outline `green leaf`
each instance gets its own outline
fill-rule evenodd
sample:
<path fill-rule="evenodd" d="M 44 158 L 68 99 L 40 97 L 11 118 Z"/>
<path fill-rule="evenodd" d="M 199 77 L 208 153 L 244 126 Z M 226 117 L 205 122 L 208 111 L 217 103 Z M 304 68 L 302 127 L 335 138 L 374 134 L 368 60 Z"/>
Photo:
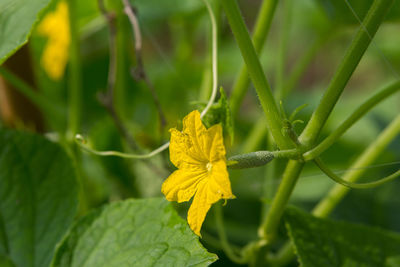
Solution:
<path fill-rule="evenodd" d="M 213 104 L 209 110 L 203 118 L 203 122 L 206 126 L 208 128 L 215 124 L 221 123 L 223 128 L 224 135 L 229 137 L 231 144 L 233 144 L 234 136 L 233 121 L 229 105 L 229 101 L 228 101 L 225 93 L 222 87 L 220 89 L 220 97 L 217 103 Z"/>
<path fill-rule="evenodd" d="M 206 251 L 199 242 L 197 237 L 189 228 L 186 222 L 178 216 L 172 205 L 162 198 L 152 198 L 150 199 L 135 199 L 113 203 L 85 217 L 75 225 L 59 247 L 52 264 L 53 267 L 88 267 L 93 266 L 97 267 L 142 266 L 206 266 L 215 261 L 217 256 Z"/>
<path fill-rule="evenodd" d="M 296 253 L 302 266 L 312 267 L 348 266 L 391 266 L 398 255 L 400 255 L 400 234 L 366 226 L 317 218 L 309 214 L 294 208 L 289 208 L 286 213 L 285 218 L 286 226 L 288 230 L 290 238 L 295 248 Z"/>
<path fill-rule="evenodd" d="M 33 26 L 38 20 L 40 15 L 52 0 L 1 0 L 0 5 L 0 65 L 20 47 L 27 42 Z"/>
<path fill-rule="evenodd" d="M 0 253 L 8 257 L 14 265 L 23 267 L 28 266 L 36 267 L 48 266 L 53 256 L 56 243 L 60 241 L 72 221 L 77 209 L 77 186 L 75 173 L 70 160 L 61 147 L 38 135 L 1 129 L 0 136 Z"/>
<path fill-rule="evenodd" d="M 85 216 L 76 222 L 73 226 L 70 231 L 65 237 L 63 241 L 58 245 L 56 254 L 52 261 L 52 266 L 70 266 L 73 257 L 74 249 L 77 245 L 80 237 L 85 233 L 94 221 L 101 213 L 103 209 L 96 209 Z"/>

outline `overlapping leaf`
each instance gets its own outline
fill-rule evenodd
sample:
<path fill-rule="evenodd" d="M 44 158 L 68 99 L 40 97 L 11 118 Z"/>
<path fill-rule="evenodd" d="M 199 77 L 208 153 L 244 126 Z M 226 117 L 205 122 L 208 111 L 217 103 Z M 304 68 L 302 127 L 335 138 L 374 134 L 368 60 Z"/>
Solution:
<path fill-rule="evenodd" d="M 32 28 L 39 18 L 41 12 L 47 7 L 51 0 L 1 0 L 0 5 L 0 65 L 20 47 L 27 42 Z"/>
<path fill-rule="evenodd" d="M 77 184 L 75 178 L 75 173 L 70 160 L 60 146 L 53 143 L 40 136 L 9 130 L 0 130 L 0 262 L 6 266 L 27 267 L 39 267 L 48 266 L 54 253 L 55 247 L 71 224 L 77 208 Z"/>
<path fill-rule="evenodd" d="M 332 266 L 363 266 L 367 267 L 380 266 L 393 266 L 400 255 L 400 235 L 396 233 L 382 230 L 375 228 L 343 222 L 339 222 L 326 219 L 319 219 L 297 209 L 291 208 L 286 213 L 285 219 L 290 238 L 300 261 L 301 265 L 309 267 Z"/>
<path fill-rule="evenodd" d="M 59 247 L 52 265 L 54 267 L 85 267 L 94 266 L 98 267 L 129 266 L 206 266 L 217 259 L 216 255 L 207 252 L 200 244 L 197 237 L 189 228 L 186 222 L 179 217 L 171 205 L 161 197 L 151 199 L 137 199 L 114 203 L 85 217 L 75 225 Z"/>

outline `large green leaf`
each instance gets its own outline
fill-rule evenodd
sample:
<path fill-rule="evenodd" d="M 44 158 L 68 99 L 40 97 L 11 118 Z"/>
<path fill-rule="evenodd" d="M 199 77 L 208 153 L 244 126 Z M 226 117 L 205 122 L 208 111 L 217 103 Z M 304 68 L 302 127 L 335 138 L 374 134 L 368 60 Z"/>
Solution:
<path fill-rule="evenodd" d="M 58 249 L 52 265 L 54 267 L 87 267 L 92 266 L 96 267 L 145 266 L 206 266 L 218 259 L 216 255 L 209 253 L 199 243 L 198 238 L 189 228 L 186 222 L 179 217 L 171 205 L 162 198 L 152 198 L 150 199 L 134 199 L 113 203 L 85 217 L 75 225 Z"/>
<path fill-rule="evenodd" d="M 306 213 L 294 208 L 289 208 L 285 216 L 286 225 L 297 255 L 302 266 L 310 267 L 351 266 L 393 266 L 400 254 L 400 235 L 395 233 L 361 225 L 316 218 Z"/>
<path fill-rule="evenodd" d="M 73 219 L 77 208 L 77 186 L 75 173 L 70 160 L 60 146 L 51 142 L 40 136 L 16 131 L 2 129 L 0 133 L 0 253 L 12 261 L 15 266 L 28 267 L 39 267 L 48 266 L 53 256 L 56 243 L 60 241 Z"/>
<path fill-rule="evenodd" d="M 33 26 L 39 18 L 39 15 L 52 0 L 0 0 L 0 65 L 20 47 L 27 42 Z"/>

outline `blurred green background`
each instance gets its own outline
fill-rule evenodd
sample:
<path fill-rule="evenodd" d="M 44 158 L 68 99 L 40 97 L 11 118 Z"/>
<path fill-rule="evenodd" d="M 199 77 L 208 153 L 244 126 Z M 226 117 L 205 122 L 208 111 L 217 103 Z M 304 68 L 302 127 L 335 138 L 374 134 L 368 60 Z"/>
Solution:
<path fill-rule="evenodd" d="M 211 87 L 211 40 L 209 16 L 200 0 L 131 0 L 132 5 L 136 8 L 143 36 L 143 60 L 147 74 L 155 89 L 168 124 L 161 131 L 157 110 L 151 94 L 146 84 L 131 77 L 130 72 L 136 65 L 133 34 L 128 20 L 122 12 L 122 6 L 110 0 L 106 7 L 117 15 L 118 68 L 115 98 L 117 112 L 140 147 L 141 152 L 154 149 L 169 139 L 168 128 L 181 127 L 181 119 L 192 110 L 200 108 L 207 101 Z M 260 57 L 267 77 L 273 89 L 279 86 L 279 67 L 282 72 L 284 82 L 289 80 L 297 63 L 312 49 L 313 56 L 292 90 L 281 99 L 288 114 L 306 102 L 308 106 L 299 114 L 299 119 L 307 121 L 331 78 L 371 1 L 349 1 L 353 13 L 345 1 L 323 0 L 284 0 L 279 3 L 266 44 Z M 82 70 L 82 95 L 83 99 L 81 132 L 95 149 L 133 152 L 119 132 L 107 111 L 98 100 L 98 95 L 106 90 L 109 59 L 109 33 L 107 23 L 99 11 L 96 0 L 79 1 L 79 27 Z M 82 153 L 78 164 L 83 184 L 84 204 L 81 208 L 81 215 L 90 209 L 111 201 L 133 197 L 145 197 L 161 196 L 160 188 L 163 181 L 174 168 L 169 161 L 167 151 L 147 161 L 130 160 L 111 157 L 101 157 Z M 400 77 L 400 46 L 399 1 L 395 2 L 385 24 L 381 27 L 347 86 L 344 94 L 331 116 L 321 136 L 326 136 L 372 93 Z M 233 244 L 240 247 L 257 238 L 257 228 L 270 200 L 264 192 L 277 187 L 285 163 L 282 159 L 276 165 L 244 170 L 230 170 L 232 189 L 237 199 L 228 201 L 224 209 L 226 231 Z M 336 209 L 332 218 L 366 224 L 400 232 L 399 197 L 400 181 L 395 181 L 375 189 L 352 191 Z M 400 95 L 395 95 L 378 106 L 353 127 L 333 146 L 322 155 L 323 159 L 339 173 L 343 173 L 360 153 L 376 138 L 379 133 L 400 111 Z M 51 81 L 38 63 L 46 40 L 34 30 L 25 54 L 20 51 L 5 63 L 18 62 L 17 73 L 33 73 L 32 85 L 64 110 L 68 107 L 67 87 L 68 69 L 62 81 Z M 264 150 L 269 146 L 267 132 L 254 129 L 264 116 L 254 89 L 250 86 L 238 113 L 234 115 L 234 142 L 227 147 L 228 156 L 240 153 L 247 149 Z M 229 97 L 243 60 L 222 11 L 215 0 L 213 4 L 219 22 L 218 67 L 220 83 Z M 291 204 L 310 210 L 326 193 L 334 183 L 312 165 L 306 165 L 291 200 Z M 400 165 L 400 141 L 398 137 L 373 166 L 368 166 L 367 178 L 373 179 L 394 172 Z M 217 253 L 221 259 L 212 266 L 235 266 L 223 254 L 217 237 L 214 214 L 210 211 L 202 228 L 203 237 L 202 242 L 209 250 Z M 66 115 L 41 114 L 36 122 L 44 125 L 42 131 L 54 137 L 66 130 Z M 241 0 L 240 4 L 247 26 L 252 29 L 261 1 Z M 20 128 L 40 129 L 31 118 L 37 115 L 30 113 L 7 120 L 3 112 L 3 123 Z M 177 208 L 184 217 L 189 204 L 178 204 Z M 303 125 L 297 124 L 295 130 L 300 134 Z M 282 51 L 285 58 L 280 63 Z M 2 98 L 2 105 L 9 100 Z M 54 9 L 55 1 L 48 9 Z M 283 227 L 280 232 L 285 235 Z M 267 203 L 264 209 L 262 203 Z"/>

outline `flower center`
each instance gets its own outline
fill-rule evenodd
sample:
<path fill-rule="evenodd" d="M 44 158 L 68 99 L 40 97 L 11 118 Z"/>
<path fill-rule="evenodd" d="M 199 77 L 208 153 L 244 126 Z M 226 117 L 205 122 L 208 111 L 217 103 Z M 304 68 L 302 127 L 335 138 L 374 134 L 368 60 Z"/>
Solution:
<path fill-rule="evenodd" d="M 209 162 L 206 164 L 206 168 L 208 172 L 211 172 L 212 168 L 212 166 L 211 162 Z"/>

